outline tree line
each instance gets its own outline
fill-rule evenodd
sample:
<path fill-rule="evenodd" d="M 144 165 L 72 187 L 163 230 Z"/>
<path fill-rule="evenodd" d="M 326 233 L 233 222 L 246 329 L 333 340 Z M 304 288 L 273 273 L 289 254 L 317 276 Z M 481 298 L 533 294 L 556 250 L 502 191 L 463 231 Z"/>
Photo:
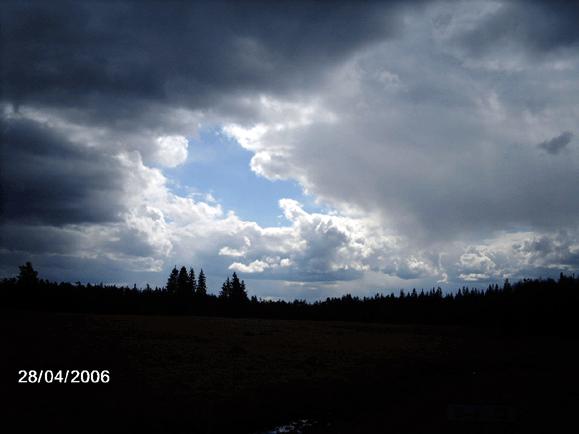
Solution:
<path fill-rule="evenodd" d="M 165 292 L 171 296 L 176 296 L 182 299 L 202 300 L 210 297 L 207 292 L 206 278 L 202 268 L 196 280 L 194 269 L 191 267 L 188 272 L 184 265 L 178 270 L 176 265 L 172 270 L 168 278 L 167 283 L 165 288 L 156 288 L 157 292 Z M 230 279 L 229 275 L 221 288 L 219 295 L 220 300 L 236 304 L 241 304 L 248 301 L 246 286 L 244 281 L 239 279 L 235 271 Z"/>
<path fill-rule="evenodd" d="M 169 314 L 319 320 L 331 320 L 417 324 L 464 325 L 491 327 L 502 333 L 526 331 L 536 333 L 576 333 L 579 302 L 579 277 L 560 274 L 559 279 L 524 279 L 512 285 L 507 278 L 502 285 L 490 285 L 485 289 L 463 287 L 452 293 L 443 293 L 442 289 L 401 291 L 387 295 L 378 293 L 371 297 L 357 297 L 349 294 L 314 302 L 302 300 L 286 301 L 264 300 L 248 296 L 245 282 L 235 273 L 224 281 L 217 296 L 208 292 L 203 269 L 196 278 L 193 268 L 174 267 L 169 276 L 165 288 L 152 288 L 148 285 L 143 289 L 126 286 L 60 283 L 40 279 L 31 264 L 21 265 L 18 277 L 0 280 L 2 305 L 8 308 L 58 311 L 108 313 Z"/>

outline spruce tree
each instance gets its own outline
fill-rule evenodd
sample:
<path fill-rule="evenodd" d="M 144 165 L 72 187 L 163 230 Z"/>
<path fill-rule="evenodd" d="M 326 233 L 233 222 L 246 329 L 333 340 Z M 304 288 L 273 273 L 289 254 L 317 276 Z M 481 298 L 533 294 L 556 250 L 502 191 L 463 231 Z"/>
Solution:
<path fill-rule="evenodd" d="M 198 278 L 196 290 L 196 294 L 201 297 L 205 297 L 207 295 L 206 278 L 202 268 L 201 268 Z"/>
<path fill-rule="evenodd" d="M 222 285 L 222 287 L 219 296 L 222 299 L 227 300 L 231 299 L 232 287 L 229 277 L 228 276 L 226 280 Z"/>
<path fill-rule="evenodd" d="M 232 276 L 231 283 L 231 293 L 230 297 L 233 301 L 238 303 L 243 302 L 248 300 L 247 294 L 245 288 L 245 284 L 241 282 L 236 273 L 234 272 Z"/>
<path fill-rule="evenodd" d="M 178 274 L 177 281 L 177 293 L 181 295 L 186 295 L 188 294 L 189 286 L 189 275 L 185 266 L 182 266 Z"/>
<path fill-rule="evenodd" d="M 175 294 L 177 292 L 178 282 L 178 278 L 179 272 L 175 266 L 171 272 L 166 285 L 167 292 L 171 294 Z"/>

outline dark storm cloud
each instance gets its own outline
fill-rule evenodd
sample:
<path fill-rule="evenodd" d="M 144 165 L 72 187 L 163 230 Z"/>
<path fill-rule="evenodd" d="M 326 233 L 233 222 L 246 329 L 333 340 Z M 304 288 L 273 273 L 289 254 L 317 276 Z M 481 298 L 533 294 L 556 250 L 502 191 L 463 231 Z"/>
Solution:
<path fill-rule="evenodd" d="M 518 43 L 530 53 L 543 54 L 561 48 L 579 48 L 579 3 L 571 1 L 558 1 L 538 0 L 536 1 L 514 1 L 503 4 L 495 11 L 482 20 L 472 29 L 463 34 L 459 39 L 462 45 L 474 55 L 486 54 L 500 47 L 505 44 Z"/>
<path fill-rule="evenodd" d="M 125 180 L 122 168 L 117 160 L 94 149 L 81 146 L 58 134 L 52 129 L 38 122 L 22 119 L 4 119 L 2 128 L 1 149 L 2 220 L 7 221 L 54 224 L 58 225 L 71 223 L 116 221 L 123 206 L 123 187 Z"/>
<path fill-rule="evenodd" d="M 537 146 L 550 154 L 555 155 L 559 153 L 566 148 L 573 138 L 573 134 L 567 131 L 562 133 L 562 134 L 551 139 L 538 144 Z"/>
<path fill-rule="evenodd" d="M 143 104 L 168 103 L 194 108 L 215 107 L 218 99 L 240 92 L 253 91 L 279 93 L 290 92 L 298 88 L 303 91 L 314 86 L 324 70 L 360 46 L 376 41 L 392 33 L 397 25 L 391 14 L 384 14 L 384 3 L 374 3 L 268 2 L 11 2 L 2 6 L 2 78 L 4 98 L 15 104 L 30 104 L 84 108 L 90 111 L 81 113 L 95 121 L 99 119 L 118 122 L 142 110 Z"/>
<path fill-rule="evenodd" d="M 9 251 L 32 252 L 39 254 L 60 254 L 65 255 L 78 250 L 79 245 L 86 243 L 86 239 L 78 232 L 72 231 L 62 227 L 35 225 L 26 225 L 18 223 L 6 223 L 1 229 L 1 246 Z"/>

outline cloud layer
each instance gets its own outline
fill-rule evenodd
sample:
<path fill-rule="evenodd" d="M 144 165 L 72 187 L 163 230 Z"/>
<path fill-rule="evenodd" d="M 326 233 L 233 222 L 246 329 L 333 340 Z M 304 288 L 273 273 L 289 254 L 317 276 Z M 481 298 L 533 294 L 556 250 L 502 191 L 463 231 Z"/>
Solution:
<path fill-rule="evenodd" d="M 2 220 L 0 257 L 6 274 L 21 260 L 32 257 L 53 278 L 162 283 L 167 269 L 179 263 L 202 264 L 212 277 L 236 270 L 251 279 L 261 295 L 316 297 L 342 291 L 372 291 L 379 287 L 479 283 L 526 275 L 548 275 L 579 268 L 579 153 L 575 137 L 579 112 L 579 34 L 577 30 L 578 8 L 566 2 L 340 2 L 329 6 L 319 2 L 255 3 L 240 5 L 234 2 L 191 3 L 9 2 L 2 10 Z M 243 220 L 214 201 L 175 192 L 169 169 L 188 162 L 189 142 L 205 126 L 219 129 L 253 154 L 249 170 L 269 180 L 296 180 L 320 209 L 312 212 L 292 198 L 278 198 L 284 222 L 274 228 Z"/>

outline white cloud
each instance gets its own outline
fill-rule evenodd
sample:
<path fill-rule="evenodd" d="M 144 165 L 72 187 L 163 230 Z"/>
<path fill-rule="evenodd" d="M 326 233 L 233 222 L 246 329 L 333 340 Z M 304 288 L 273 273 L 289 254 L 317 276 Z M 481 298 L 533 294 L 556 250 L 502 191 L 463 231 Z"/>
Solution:
<path fill-rule="evenodd" d="M 575 227 L 573 231 L 537 232 L 523 231 L 499 233 L 493 238 L 485 240 L 478 244 L 464 247 L 462 253 L 457 259 L 455 272 L 459 278 L 466 281 L 479 281 L 500 280 L 510 276 L 518 278 L 544 276 L 550 269 L 573 271 L 579 266 L 579 228 Z"/>
<path fill-rule="evenodd" d="M 157 137 L 155 141 L 157 147 L 153 155 L 154 161 L 163 166 L 168 167 L 175 167 L 183 163 L 187 160 L 188 140 L 182 136 L 175 135 L 173 136 L 165 136 Z"/>
<path fill-rule="evenodd" d="M 260 260 L 256 260 L 246 265 L 238 262 L 232 263 L 228 268 L 231 270 L 246 273 L 260 273 L 269 268 L 270 268 L 270 264 Z"/>

